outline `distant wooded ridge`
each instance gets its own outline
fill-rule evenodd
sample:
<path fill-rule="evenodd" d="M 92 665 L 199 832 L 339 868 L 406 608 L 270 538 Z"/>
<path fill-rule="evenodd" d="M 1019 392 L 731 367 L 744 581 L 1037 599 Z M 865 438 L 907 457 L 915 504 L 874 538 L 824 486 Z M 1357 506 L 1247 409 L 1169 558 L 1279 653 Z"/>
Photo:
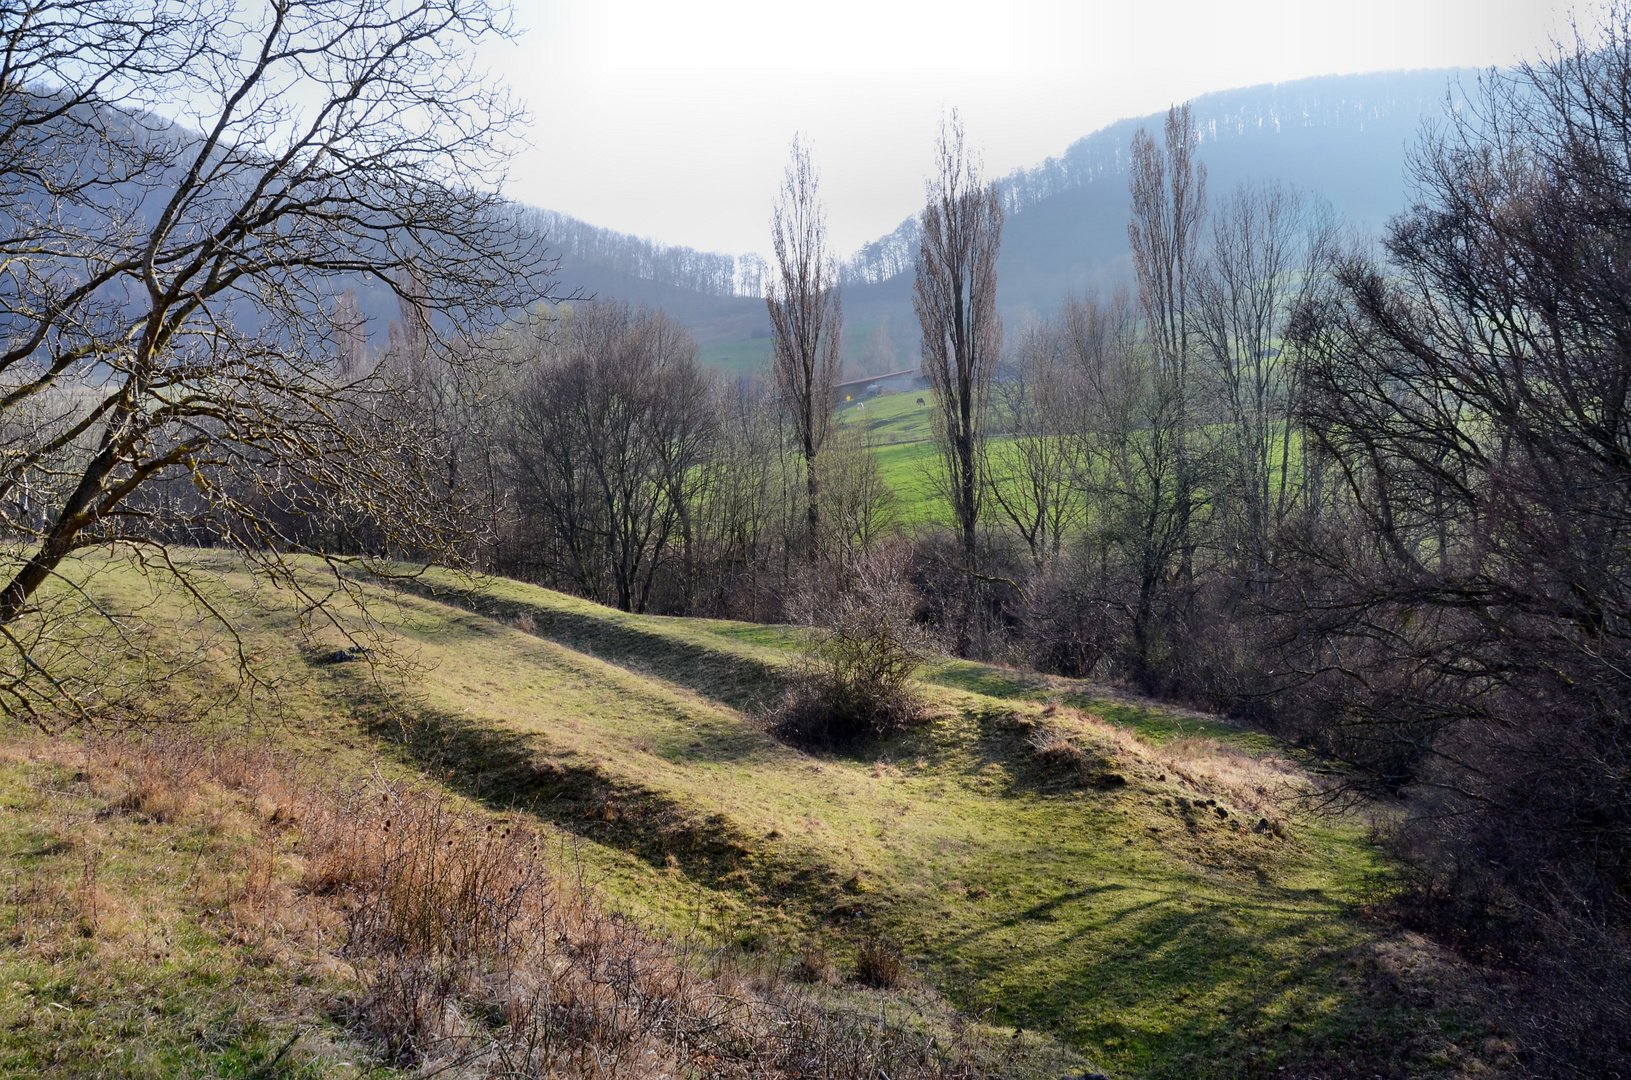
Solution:
<path fill-rule="evenodd" d="M 1324 200 L 1354 225 L 1372 230 L 1406 207 L 1403 160 L 1424 125 L 1458 104 L 1479 73 L 1472 69 L 1431 70 L 1319 77 L 1205 94 L 1192 102 L 1211 191 L 1219 196 L 1243 181 L 1282 180 Z M 999 305 L 1010 319 L 1050 309 L 1066 295 L 1126 282 L 1127 161 L 1129 141 L 1140 127 L 1158 128 L 1160 114 L 1120 120 L 1071 144 L 1063 153 L 997 181 L 1008 220 L 999 270 Z M 732 255 L 663 244 L 547 210 L 525 208 L 522 220 L 545 234 L 562 259 L 561 280 L 564 289 L 661 306 L 694 331 L 703 345 L 749 340 L 760 328 L 766 268 L 758 254 Z M 918 241 L 918 218 L 912 214 L 891 232 L 858 248 L 841 269 L 848 323 L 882 326 L 903 350 L 909 348 L 911 309 L 907 280 Z"/>

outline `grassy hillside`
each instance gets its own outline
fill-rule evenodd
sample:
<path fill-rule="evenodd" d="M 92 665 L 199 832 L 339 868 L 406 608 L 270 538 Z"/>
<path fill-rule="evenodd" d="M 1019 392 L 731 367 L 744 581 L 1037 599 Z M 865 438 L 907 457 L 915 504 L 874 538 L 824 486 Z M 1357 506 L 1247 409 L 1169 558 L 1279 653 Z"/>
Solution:
<path fill-rule="evenodd" d="M 767 336 L 707 345 L 699 348 L 699 359 L 704 363 L 719 369 L 730 378 L 769 377 L 771 372 L 771 339 Z"/>
<path fill-rule="evenodd" d="M 1304 763 L 1263 737 L 1115 698 L 1092 686 L 949 661 L 927 675 L 934 722 L 852 754 L 810 755 L 776 743 L 753 721 L 752 710 L 771 698 L 797 632 L 781 627 L 623 615 L 531 586 L 430 575 L 411 593 L 369 595 L 411 669 L 382 675 L 365 664 L 323 662 L 339 637 L 303 643 L 294 602 L 262 593 L 240 628 L 279 683 L 291 746 L 349 762 L 383 754 L 401 770 L 435 777 L 478 805 L 524 816 L 572 844 L 573 856 L 609 901 L 657 930 L 714 934 L 763 957 L 787 957 L 814 941 L 849 968 L 858 942 L 877 935 L 901 944 L 920 977 L 965 1010 L 1059 1040 L 1114 1076 L 1458 1075 L 1475 1066 L 1484 1029 L 1425 946 L 1366 921 L 1364 907 L 1389 880 L 1362 820 L 1306 814 L 1290 796 L 1309 787 Z M 245 584 L 232 564 L 218 560 L 224 586 Z"/>
<path fill-rule="evenodd" d="M 896 515 L 901 525 L 908 527 L 930 524 L 945 524 L 953 520 L 948 506 L 935 481 L 940 468 L 932 438 L 930 411 L 933 399 L 930 391 L 890 394 L 842 404 L 836 415 L 841 428 L 865 428 L 873 442 L 881 476 L 897 497 Z M 917 405 L 919 397 L 925 401 L 925 405 Z"/>

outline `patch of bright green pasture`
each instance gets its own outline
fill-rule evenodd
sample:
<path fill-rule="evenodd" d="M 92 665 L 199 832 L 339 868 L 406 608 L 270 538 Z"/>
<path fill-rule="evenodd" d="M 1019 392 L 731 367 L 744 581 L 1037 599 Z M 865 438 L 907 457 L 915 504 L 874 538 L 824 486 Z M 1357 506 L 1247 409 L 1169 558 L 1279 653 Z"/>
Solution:
<path fill-rule="evenodd" d="M 927 441 L 932 437 L 931 412 L 935 398 L 932 392 L 926 390 L 886 394 L 868 398 L 857 395 L 851 402 L 840 402 L 836 414 L 840 426 L 845 428 L 863 426 L 876 445 L 903 442 Z M 919 396 L 925 401 L 924 405 L 915 404 Z"/>
<path fill-rule="evenodd" d="M 642 919 L 673 930 L 704 924 L 747 945 L 789 949 L 814 936 L 843 956 L 861 935 L 880 932 L 905 946 L 920 974 L 961 1006 L 1002 1022 L 1052 1032 L 1119 1076 L 1257 1076 L 1361 1051 L 1419 1076 L 1436 1071 L 1416 1053 L 1422 1031 L 1451 1037 L 1467 1023 L 1451 1006 L 1415 1005 L 1407 994 L 1377 994 L 1365 972 L 1375 934 L 1358 909 L 1388 870 L 1356 819 L 1301 819 L 1284 838 L 1251 830 L 1242 815 L 1180 810 L 1181 788 L 1066 713 L 1046 720 L 1082 746 L 1106 782 L 1082 783 L 1037 766 L 1029 751 L 1047 691 L 1005 672 L 947 665 L 929 675 L 933 723 L 848 754 L 805 754 L 770 739 L 749 712 L 797 637 L 785 628 L 627 615 L 511 581 L 462 597 L 452 576 L 431 574 L 416 592 L 372 592 L 375 616 L 391 628 L 417 672 L 389 713 L 365 664 L 327 664 L 291 640 L 295 604 L 267 594 L 243 618 L 244 634 L 299 676 L 289 693 L 314 731 L 340 732 L 336 716 L 359 719 L 379 747 L 492 805 L 531 813 L 556 830 L 613 902 Z M 1101 708 L 1114 721 L 1155 726 L 1153 718 Z"/>
<path fill-rule="evenodd" d="M 910 391 L 839 404 L 836 416 L 841 430 L 864 429 L 871 440 L 881 476 L 897 497 L 896 515 L 902 526 L 946 525 L 952 520 L 950 508 L 935 479 L 942 468 L 932 436 L 932 410 L 935 399 L 931 391 Z M 999 435 L 989 440 L 989 453 L 1000 455 L 1009 443 L 1008 437 Z M 915 404 L 920 396 L 925 400 L 924 406 Z"/>
<path fill-rule="evenodd" d="M 910 442 L 878 446 L 873 452 L 878 464 L 880 476 L 896 497 L 895 516 L 900 525 L 907 528 L 924 525 L 946 525 L 952 520 L 950 507 L 941 491 L 936 477 L 941 466 L 936 448 L 932 442 Z"/>
<path fill-rule="evenodd" d="M 737 378 L 770 373 L 772 340 L 767 337 L 706 346 L 699 349 L 699 360 Z"/>

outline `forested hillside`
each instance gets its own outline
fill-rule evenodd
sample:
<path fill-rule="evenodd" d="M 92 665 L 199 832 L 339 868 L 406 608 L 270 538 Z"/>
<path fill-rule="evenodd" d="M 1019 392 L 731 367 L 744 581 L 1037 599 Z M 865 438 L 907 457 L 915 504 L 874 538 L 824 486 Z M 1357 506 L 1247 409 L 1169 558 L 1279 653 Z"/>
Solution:
<path fill-rule="evenodd" d="M 1222 194 L 1242 182 L 1275 180 L 1294 185 L 1322 200 L 1354 227 L 1373 231 L 1407 206 L 1404 161 L 1424 125 L 1443 116 L 1449 103 L 1476 84 L 1476 71 L 1445 69 L 1315 78 L 1205 94 L 1192 102 L 1211 191 Z M 999 307 L 1015 327 L 1029 314 L 1050 312 L 1068 294 L 1132 283 L 1126 228 L 1130 205 L 1127 179 L 1130 140 L 1139 128 L 1159 129 L 1161 114 L 1119 121 L 1072 144 L 1060 156 L 998 180 L 1007 217 L 999 267 Z M 693 332 L 712 357 L 764 357 L 751 340 L 769 330 L 758 298 L 763 268 L 751 259 L 665 248 L 642 239 L 588 227 L 564 215 L 536 214 L 554 248 L 563 254 L 560 282 L 593 296 L 661 306 Z M 856 252 L 843 267 L 847 363 L 858 373 L 915 365 L 917 325 L 911 309 L 911 266 L 918 234 L 915 217 Z"/>

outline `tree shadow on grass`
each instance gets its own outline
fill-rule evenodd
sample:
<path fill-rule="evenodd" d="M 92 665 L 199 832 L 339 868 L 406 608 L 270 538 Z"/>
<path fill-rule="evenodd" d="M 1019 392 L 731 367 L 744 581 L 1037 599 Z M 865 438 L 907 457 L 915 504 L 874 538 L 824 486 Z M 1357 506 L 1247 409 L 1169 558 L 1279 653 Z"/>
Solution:
<path fill-rule="evenodd" d="M 802 909 L 813 920 L 821 917 L 841 894 L 840 876 L 829 867 L 778 849 L 777 837 L 753 835 L 723 814 L 701 812 L 667 795 L 611 774 L 571 751 L 552 752 L 544 735 L 514 731 L 417 703 L 387 702 L 379 695 L 361 689 L 352 695 L 353 713 L 370 735 L 387 744 L 398 757 L 454 790 L 500 812 L 523 812 L 575 836 L 633 855 L 657 870 L 674 870 L 709 888 L 738 892 L 751 900 Z"/>
<path fill-rule="evenodd" d="M 470 589 L 460 589 L 416 579 L 399 583 L 404 591 L 507 623 L 542 638 L 642 675 L 668 681 L 739 711 L 755 712 L 780 698 L 783 687 L 780 666 L 772 661 L 723 648 L 718 644 L 689 640 L 682 632 L 666 632 L 658 620 L 596 606 L 583 610 L 572 610 L 589 602 L 574 600 L 562 605 L 531 604 Z"/>
<path fill-rule="evenodd" d="M 942 952 L 963 957 L 953 995 L 964 1009 L 988 1009 L 1003 1022 L 1054 1031 L 1091 1054 L 1137 1075 L 1161 1077 L 1421 1077 L 1444 1073 L 1439 1053 L 1475 1018 L 1415 997 L 1379 969 L 1362 946 L 1367 936 L 1334 901 L 1310 908 L 1304 891 L 1264 887 L 1245 897 L 1195 906 L 1183 890 L 1162 890 L 1130 904 L 1113 899 L 1131 886 L 1111 882 L 1061 891 L 1019 911 L 1002 913 L 942 944 Z M 1100 913 L 1079 910 L 1105 900 L 1115 906 Z"/>

